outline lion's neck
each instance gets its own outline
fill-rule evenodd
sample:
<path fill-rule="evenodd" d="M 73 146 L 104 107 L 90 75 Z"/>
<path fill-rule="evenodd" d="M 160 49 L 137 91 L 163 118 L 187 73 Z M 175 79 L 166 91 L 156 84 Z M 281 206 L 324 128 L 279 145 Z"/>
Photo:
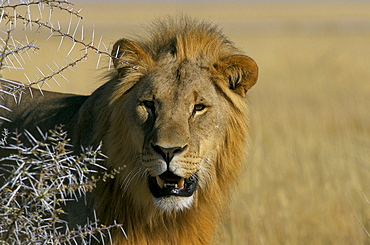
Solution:
<path fill-rule="evenodd" d="M 210 238 L 213 237 L 215 227 L 215 223 L 210 222 L 209 218 L 203 217 L 199 217 L 195 218 L 195 214 L 190 211 L 189 213 L 176 216 L 177 217 L 169 217 L 165 215 L 156 217 L 156 219 L 152 219 L 148 224 L 145 219 L 140 223 L 134 223 L 131 220 L 131 225 L 126 224 L 126 228 L 127 238 L 123 236 L 121 232 L 116 232 L 113 237 L 113 244 L 156 244 L 161 245 L 180 244 L 211 244 Z"/>

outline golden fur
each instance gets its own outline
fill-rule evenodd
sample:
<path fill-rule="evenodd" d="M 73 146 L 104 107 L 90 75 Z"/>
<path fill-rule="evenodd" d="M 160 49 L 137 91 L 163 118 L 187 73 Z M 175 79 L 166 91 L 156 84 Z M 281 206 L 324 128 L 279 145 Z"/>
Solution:
<path fill-rule="evenodd" d="M 253 60 L 241 54 L 225 36 L 213 25 L 184 17 L 182 18 L 154 22 L 147 39 L 141 38 L 135 42 L 125 39 L 120 40 L 113 46 L 114 64 L 116 70 L 111 79 L 88 97 L 80 97 L 68 119 L 63 122 L 72 133 L 74 145 L 98 145 L 102 140 L 104 153 L 110 158 L 104 162 L 108 169 L 123 167 L 122 171 L 113 179 L 99 184 L 89 200 L 91 208 L 95 209 L 102 224 L 122 223 L 127 237 L 119 231 L 113 231 L 113 244 L 212 244 L 214 236 L 229 201 L 229 193 L 236 182 L 247 157 L 248 131 L 248 107 L 245 99 L 246 93 L 256 82 L 258 70 Z M 176 196 L 153 197 L 148 187 L 148 178 L 157 178 L 166 172 L 170 174 L 169 180 L 175 176 L 178 184 L 193 177 L 197 179 L 196 189 L 190 197 Z M 84 222 L 85 218 L 80 211 L 87 209 L 77 204 L 69 207 L 72 224 Z M 168 149 L 177 149 L 170 160 L 166 160 Z M 48 126 L 61 122 L 49 120 Z M 23 124 L 20 128 L 30 126 Z M 70 109 L 60 108 L 65 111 Z"/>

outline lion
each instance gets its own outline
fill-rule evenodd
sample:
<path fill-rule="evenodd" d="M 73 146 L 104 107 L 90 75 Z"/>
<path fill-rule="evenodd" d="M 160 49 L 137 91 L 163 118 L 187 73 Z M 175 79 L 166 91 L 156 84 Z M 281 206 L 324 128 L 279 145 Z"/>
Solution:
<path fill-rule="evenodd" d="M 253 59 L 245 55 L 225 36 L 216 25 L 186 17 L 157 20 L 151 27 L 148 35 L 133 40 L 121 39 L 114 44 L 112 51 L 114 70 L 108 81 L 89 96 L 58 93 L 45 91 L 43 95 L 23 96 L 21 105 L 17 105 L 11 100 L 4 103 L 14 111 L 3 116 L 11 119 L 12 123 L 3 122 L 2 128 L 21 131 L 27 129 L 32 132 L 37 127 L 46 130 L 62 123 L 69 133 L 77 153 L 81 147 L 96 146 L 102 141 L 102 151 L 109 157 L 103 164 L 108 169 L 123 168 L 114 179 L 99 183 L 88 199 L 87 205 L 82 201 L 70 204 L 67 211 L 69 215 L 68 221 L 71 226 L 84 223 L 94 209 L 101 224 L 109 225 L 115 222 L 122 224 L 126 235 L 118 231 L 112 231 L 112 244 L 212 244 L 230 200 L 230 195 L 246 162 L 249 137 L 247 92 L 257 82 L 258 68 Z"/>

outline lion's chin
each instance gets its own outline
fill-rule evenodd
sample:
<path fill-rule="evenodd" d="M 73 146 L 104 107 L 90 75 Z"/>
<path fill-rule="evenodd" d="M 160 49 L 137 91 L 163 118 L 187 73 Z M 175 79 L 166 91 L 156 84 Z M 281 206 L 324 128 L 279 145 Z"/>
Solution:
<path fill-rule="evenodd" d="M 155 198 L 154 196 L 154 205 L 159 209 L 167 213 L 177 212 L 185 210 L 190 208 L 192 205 L 194 201 L 194 197 L 192 196 L 188 197 L 172 196 L 166 196 L 168 197 Z"/>

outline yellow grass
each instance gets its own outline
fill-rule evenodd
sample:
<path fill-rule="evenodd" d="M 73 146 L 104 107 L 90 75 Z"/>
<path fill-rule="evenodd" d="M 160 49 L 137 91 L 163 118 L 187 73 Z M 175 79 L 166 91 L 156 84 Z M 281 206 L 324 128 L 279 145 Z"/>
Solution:
<path fill-rule="evenodd" d="M 370 206 L 364 196 L 370 197 L 369 179 L 370 175 L 370 133 L 369 104 L 370 100 L 369 67 L 369 58 L 361 51 L 366 45 L 366 38 L 360 37 L 330 36 L 297 36 L 293 35 L 275 39 L 274 48 L 265 67 L 261 64 L 261 78 L 260 83 L 251 94 L 253 99 L 252 122 L 253 140 L 249 170 L 244 178 L 232 209 L 230 226 L 233 233 L 230 238 L 232 244 L 237 244 L 244 239 L 252 244 L 369 244 L 370 240 L 357 221 L 356 217 L 369 229 Z"/>
<path fill-rule="evenodd" d="M 248 168 L 235 194 L 228 218 L 220 234 L 220 244 L 370 244 L 370 238 L 365 230 L 370 231 L 370 111 L 370 45 L 369 14 L 370 4 L 366 2 L 336 3 L 243 3 L 221 2 L 213 6 L 209 3 L 108 3 L 101 5 L 86 2 L 77 4 L 76 9 L 82 7 L 86 34 L 95 23 L 95 33 L 108 43 L 122 37 L 134 36 L 144 23 L 165 14 L 185 12 L 197 17 L 219 23 L 229 37 L 259 64 L 261 73 L 258 83 L 250 92 L 252 111 L 252 145 Z M 61 82 L 61 88 L 50 82 L 54 89 L 72 92 L 89 93 L 99 86 L 102 71 L 95 70 L 96 58 L 92 57 L 74 73 L 64 74 L 72 83 Z M 63 50 L 54 57 L 32 56 L 32 62 L 42 65 L 45 60 L 54 60 L 63 55 Z M 58 45 L 58 40 L 52 40 L 44 45 Z M 11 77 L 18 77 L 13 70 Z"/>

